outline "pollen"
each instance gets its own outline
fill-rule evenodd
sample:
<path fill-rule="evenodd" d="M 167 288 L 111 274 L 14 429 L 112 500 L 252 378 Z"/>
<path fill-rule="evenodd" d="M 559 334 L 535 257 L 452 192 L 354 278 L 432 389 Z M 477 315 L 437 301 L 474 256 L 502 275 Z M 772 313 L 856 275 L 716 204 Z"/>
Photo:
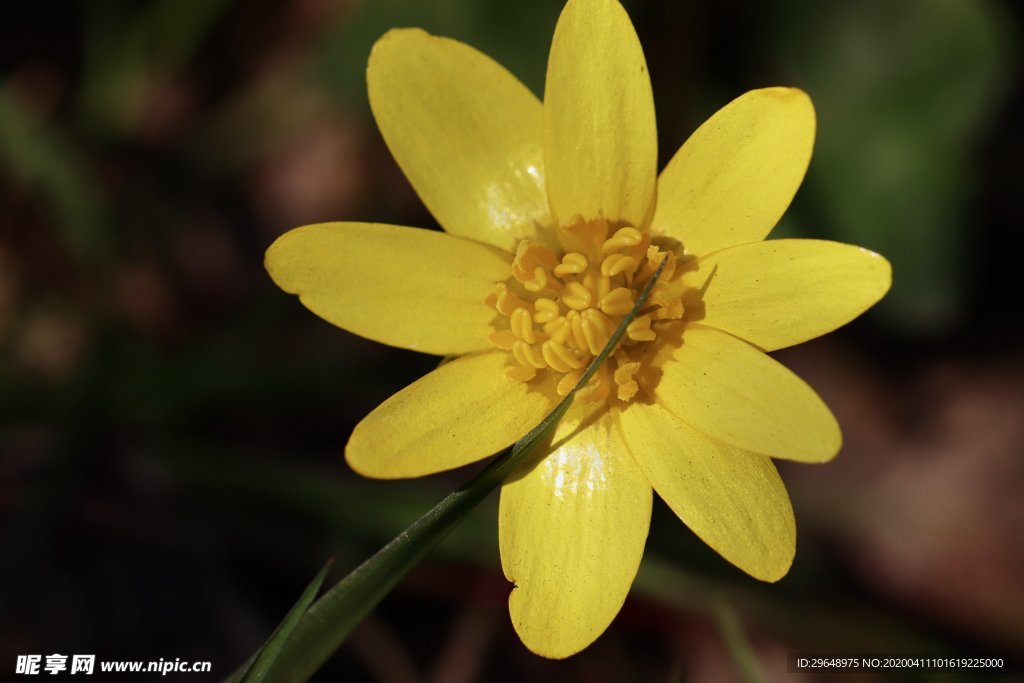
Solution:
<path fill-rule="evenodd" d="M 634 306 L 639 292 L 653 275 L 666 253 L 651 243 L 650 234 L 632 226 L 621 226 L 613 231 L 604 219 L 586 221 L 578 218 L 557 230 L 560 249 L 523 240 L 517 246 L 512 266 L 512 279 L 497 284 L 485 302 L 498 312 L 490 340 L 495 347 L 509 352 L 508 379 L 518 382 L 532 382 L 544 376 L 552 380 L 557 394 L 566 395 Z M 684 310 L 680 283 L 674 282 L 675 254 L 670 252 L 668 262 L 644 307 L 626 328 L 626 333 L 615 350 L 578 395 L 580 401 L 630 403 L 642 390 L 638 380 L 647 346 L 657 340 L 660 327 L 682 317 Z"/>

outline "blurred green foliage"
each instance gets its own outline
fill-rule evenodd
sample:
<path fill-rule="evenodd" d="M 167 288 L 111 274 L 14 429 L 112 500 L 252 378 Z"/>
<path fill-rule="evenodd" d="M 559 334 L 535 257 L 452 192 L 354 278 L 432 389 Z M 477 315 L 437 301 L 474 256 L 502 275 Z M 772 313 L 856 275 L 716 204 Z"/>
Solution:
<path fill-rule="evenodd" d="M 402 0 L 378 0 L 361 4 L 349 21 L 343 22 L 325 33 L 318 54 L 318 69 L 325 85 L 341 101 L 360 107 L 365 106 L 365 63 L 373 43 L 391 28 L 418 27 L 434 34 L 458 39 L 472 46 L 496 60 L 518 77 L 539 97 L 542 93 L 548 48 L 562 3 L 533 0 L 514 3 L 455 0 L 410 3 Z"/>
<path fill-rule="evenodd" d="M 851 0 L 847 2 L 821 3 L 798 0 L 787 2 L 779 18 L 777 46 L 794 83 L 810 93 L 818 111 L 818 138 L 804 193 L 810 193 L 819 222 L 807 229 L 878 251 L 890 259 L 894 270 L 893 289 L 877 308 L 888 324 L 904 332 L 927 334 L 947 330 L 960 319 L 977 246 L 978 224 L 966 209 L 978 189 L 980 146 L 998 105 L 1008 92 L 1015 46 L 1000 7 L 984 0 Z"/>
<path fill-rule="evenodd" d="M 83 3 L 83 73 L 78 105 L 78 116 L 98 134 L 123 135 L 129 132 L 123 129 L 136 119 L 150 79 L 176 74 L 185 68 L 230 0 L 156 0 L 147 4 L 122 0 Z"/>
<path fill-rule="evenodd" d="M 100 188 L 83 163 L 82 152 L 68 136 L 54 127 L 41 125 L 25 112 L 24 107 L 11 92 L 0 85 L 0 169 L 6 172 L 13 181 L 29 189 L 48 210 L 49 215 L 68 250 L 78 258 L 94 264 L 102 262 L 111 245 L 110 235 L 104 224 L 105 218 Z"/>

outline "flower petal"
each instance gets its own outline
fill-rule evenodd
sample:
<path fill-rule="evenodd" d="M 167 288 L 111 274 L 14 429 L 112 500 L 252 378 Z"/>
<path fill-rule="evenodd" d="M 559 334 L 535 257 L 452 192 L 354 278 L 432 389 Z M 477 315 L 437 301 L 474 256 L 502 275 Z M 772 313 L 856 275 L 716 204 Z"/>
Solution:
<path fill-rule="evenodd" d="M 621 608 L 638 569 L 648 531 L 652 504 L 651 487 L 629 454 L 605 407 L 601 406 L 591 418 L 562 420 L 553 441 L 560 446 L 535 466 L 512 477 L 502 488 L 499 512 L 499 540 L 505 577 L 516 584 L 509 601 L 512 623 L 524 644 L 535 653 L 561 659 L 584 649 L 606 629 Z"/>
<path fill-rule="evenodd" d="M 541 103 L 522 83 L 489 57 L 460 42 L 431 35 L 419 29 L 395 29 L 385 34 L 374 46 L 367 69 L 369 99 L 376 122 L 393 156 L 431 213 L 449 233 L 485 242 L 512 251 L 518 239 L 537 236 L 537 229 L 550 223 L 543 168 Z"/>
<path fill-rule="evenodd" d="M 508 353 L 494 351 L 458 358 L 445 364 L 396 394 L 379 406 L 356 426 L 346 447 L 346 459 L 353 469 L 364 476 L 384 479 L 416 477 L 454 468 L 485 458 L 505 448 L 523 436 L 550 412 L 552 402 L 541 392 L 532 390 L 524 383 L 511 381 L 503 375 Z"/>
<path fill-rule="evenodd" d="M 658 204 L 653 223 L 654 230 L 682 241 L 688 252 L 700 256 L 728 246 L 761 240 L 771 231 L 788 207 L 803 178 L 810 159 L 815 133 L 814 109 L 807 94 L 795 88 L 774 87 L 747 92 L 721 109 L 693 133 L 661 173 L 658 182 Z"/>
<path fill-rule="evenodd" d="M 700 292 L 699 305 L 686 308 L 688 317 L 738 336 L 765 350 L 773 350 L 800 343 L 831 331 L 851 321 L 883 297 L 891 285 L 891 268 L 886 258 L 860 247 L 827 241 L 787 239 L 738 245 L 695 260 L 682 278 L 692 292 Z"/>
<path fill-rule="evenodd" d="M 277 239 L 266 252 L 265 265 L 276 284 L 289 293 L 298 294 L 304 306 L 331 323 L 362 336 L 383 343 L 432 354 L 453 355 L 494 348 L 487 340 L 495 311 L 483 302 L 497 283 L 511 276 L 509 261 L 490 247 L 434 231 L 368 223 L 327 223 L 296 228 Z"/>
<path fill-rule="evenodd" d="M 675 416 L 709 437 L 741 449 L 769 456 L 808 462 L 822 462 L 833 458 L 841 446 L 841 436 L 838 424 L 826 405 L 806 383 L 778 362 L 742 340 L 717 330 L 691 323 L 683 330 L 681 347 L 668 350 L 672 356 L 660 365 L 662 374 L 654 391 L 659 404 Z"/>
<path fill-rule="evenodd" d="M 727 560 L 754 577 L 766 581 L 776 581 L 787 574 L 795 553 L 796 530 L 792 507 L 786 489 L 770 458 L 736 449 L 706 437 L 677 419 L 658 405 L 633 404 L 620 414 L 619 419 L 628 446 L 636 461 L 656 491 L 679 517 L 704 541 Z"/>
<path fill-rule="evenodd" d="M 544 155 L 548 176 L 548 192 L 553 215 L 563 223 L 580 213 L 585 219 L 600 216 L 613 221 L 624 221 L 638 227 L 647 227 L 656 189 L 657 149 L 654 105 L 649 76 L 641 45 L 625 10 L 614 0 L 570 0 L 559 17 L 550 51 L 544 97 Z"/>

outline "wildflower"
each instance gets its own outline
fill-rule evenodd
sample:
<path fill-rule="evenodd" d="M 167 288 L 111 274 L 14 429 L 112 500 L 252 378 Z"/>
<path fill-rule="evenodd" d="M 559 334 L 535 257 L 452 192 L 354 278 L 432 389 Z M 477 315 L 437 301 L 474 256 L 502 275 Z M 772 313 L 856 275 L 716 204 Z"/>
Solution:
<path fill-rule="evenodd" d="M 509 601 L 513 625 L 528 648 L 547 657 L 566 657 L 584 648 L 603 632 L 620 609 L 638 568 L 649 527 L 653 488 L 694 532 L 727 560 L 760 580 L 776 581 L 788 571 L 795 550 L 795 527 L 788 495 L 770 457 L 820 463 L 834 457 L 842 442 L 836 420 L 812 389 L 765 353 L 810 339 L 849 322 L 882 297 L 890 285 L 890 265 L 880 256 L 852 246 L 813 240 L 762 241 L 790 204 L 808 165 L 816 122 L 806 93 L 781 86 L 749 92 L 725 106 L 695 132 L 658 177 L 654 107 L 644 55 L 627 14 L 615 0 L 570 0 L 559 19 L 551 49 L 543 104 L 501 66 L 464 44 L 413 29 L 391 30 L 375 44 L 368 66 L 369 97 L 376 121 L 397 162 L 446 233 L 368 223 L 331 223 L 302 227 L 283 235 L 267 252 L 267 267 L 274 280 L 319 316 L 358 335 L 403 348 L 455 358 L 384 402 L 355 428 L 345 452 L 354 470 L 378 479 L 420 476 L 475 462 L 515 442 L 546 415 L 603 346 L 665 254 L 667 268 L 619 347 L 578 396 L 547 450 L 503 485 L 500 502 L 499 541 L 504 572 L 516 584 Z"/>

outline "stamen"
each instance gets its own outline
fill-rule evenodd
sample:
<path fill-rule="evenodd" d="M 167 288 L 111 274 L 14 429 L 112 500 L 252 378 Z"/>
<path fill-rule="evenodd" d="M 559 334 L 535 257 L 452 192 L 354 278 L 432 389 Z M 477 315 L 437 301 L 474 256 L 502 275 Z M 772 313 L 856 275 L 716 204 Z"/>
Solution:
<path fill-rule="evenodd" d="M 577 395 L 580 402 L 585 403 L 598 403 L 606 399 L 610 393 L 610 385 L 608 374 L 607 365 L 602 365 L 598 369 L 593 379 L 584 387 L 578 391 Z"/>
<path fill-rule="evenodd" d="M 638 383 L 632 378 L 640 368 L 640 362 L 634 362 L 620 363 L 614 374 L 614 380 L 617 385 L 617 395 L 619 399 L 626 402 L 630 401 L 637 392 L 639 388 Z"/>
<path fill-rule="evenodd" d="M 519 308 L 514 311 L 510 318 L 510 328 L 514 335 L 528 344 L 536 343 L 537 339 L 534 332 L 532 319 L 525 308 Z"/>
<path fill-rule="evenodd" d="M 607 293 L 600 301 L 600 308 L 605 314 L 612 315 L 625 315 L 629 313 L 632 308 L 634 303 L 632 290 L 624 287 L 618 287 Z"/>
<path fill-rule="evenodd" d="M 509 352 L 515 363 L 505 371 L 511 381 L 529 382 L 543 372 L 558 373 L 552 378 L 556 392 L 563 397 L 574 387 L 586 365 L 601 352 L 623 318 L 631 312 L 639 289 L 652 277 L 666 253 L 650 243 L 650 235 L 631 226 L 621 227 L 609 238 L 607 221 L 600 219 L 584 220 L 578 217 L 556 232 L 565 251 L 559 255 L 544 245 L 521 241 L 517 246 L 511 270 L 515 281 L 497 283 L 485 302 L 506 319 L 495 321 L 495 329 L 488 337 L 493 346 Z M 609 361 L 597 368 L 593 378 L 577 395 L 580 402 L 630 402 L 640 390 L 636 377 L 645 358 L 651 356 L 641 349 L 634 361 L 627 350 L 656 340 L 664 321 L 682 318 L 684 286 L 674 278 L 676 261 L 672 252 L 643 310 L 627 327 L 623 338 Z"/>
<path fill-rule="evenodd" d="M 516 341 L 513 346 L 512 352 L 514 357 L 519 361 L 521 365 L 530 365 L 538 369 L 542 369 L 546 367 L 546 362 L 541 353 L 538 353 L 535 347 L 521 341 Z"/>
<path fill-rule="evenodd" d="M 639 264 L 637 259 L 627 255 L 621 254 L 612 254 L 604 259 L 601 266 L 601 274 L 608 277 L 613 277 L 622 273 L 633 273 Z"/>
<path fill-rule="evenodd" d="M 492 306 L 502 315 L 509 316 L 518 308 L 525 308 L 532 311 L 532 305 L 518 297 L 510 291 L 505 283 L 496 283 L 494 293 L 490 294 L 485 302 Z"/>
<path fill-rule="evenodd" d="M 533 320 L 541 325 L 547 323 L 558 317 L 560 313 L 559 305 L 553 300 L 548 298 L 538 298 L 534 303 L 535 312 L 533 316 Z"/>
<path fill-rule="evenodd" d="M 523 281 L 523 284 L 526 289 L 532 292 L 540 292 L 547 288 L 549 281 L 548 275 L 544 268 L 539 266 L 534 269 L 534 274 L 531 279 Z"/>
<path fill-rule="evenodd" d="M 631 227 L 623 227 L 616 231 L 613 237 L 606 240 L 602 246 L 602 252 L 605 254 L 610 254 L 622 248 L 639 244 L 643 238 L 643 234 L 635 228 Z"/>
<path fill-rule="evenodd" d="M 549 340 L 543 343 L 541 347 L 541 351 L 544 359 L 550 367 L 559 372 L 564 373 L 582 367 L 578 360 L 561 344 Z"/>
<path fill-rule="evenodd" d="M 565 304 L 573 309 L 581 311 L 586 309 L 591 305 L 593 298 L 591 291 L 581 283 L 576 282 L 572 282 L 565 286 L 565 293 L 562 299 Z"/>
<path fill-rule="evenodd" d="M 572 333 L 571 326 L 565 316 L 560 316 L 545 324 L 544 328 L 544 332 L 551 339 L 561 344 L 566 343 Z"/>
<path fill-rule="evenodd" d="M 554 275 L 561 278 L 571 274 L 578 274 L 584 272 L 587 268 L 588 262 L 585 256 L 577 252 L 570 252 L 563 256 L 562 263 L 554 267 Z"/>
<path fill-rule="evenodd" d="M 673 299 L 660 306 L 651 313 L 651 318 L 656 321 L 665 320 L 677 320 L 682 318 L 684 310 L 684 305 L 681 299 Z"/>
<path fill-rule="evenodd" d="M 640 342 L 649 341 L 653 341 L 656 337 L 656 333 L 650 329 L 652 320 L 650 316 L 646 315 L 642 315 L 635 318 L 626 328 L 626 334 L 629 339 Z"/>
<path fill-rule="evenodd" d="M 595 356 L 599 354 L 614 332 L 614 325 L 610 331 L 604 321 L 610 322 L 605 316 L 595 309 L 587 309 L 582 315 L 582 329 L 589 351 Z"/>
<path fill-rule="evenodd" d="M 662 251 L 655 245 L 650 245 L 647 250 L 647 259 L 639 275 L 640 279 L 646 281 L 655 271 L 658 268 L 666 253 Z M 676 261 L 674 253 L 668 252 L 669 259 L 663 270 L 659 284 L 671 281 L 675 272 Z"/>
<path fill-rule="evenodd" d="M 584 351 L 588 349 L 588 345 L 583 331 L 582 320 L 578 311 L 572 310 L 567 313 L 566 317 L 570 324 L 572 335 L 571 339 L 575 344 L 575 348 L 580 351 Z"/>
<path fill-rule="evenodd" d="M 572 389 L 579 380 L 582 375 L 582 371 L 577 370 L 573 371 L 567 372 L 559 382 L 556 388 L 556 391 L 559 396 L 566 396 Z"/>

